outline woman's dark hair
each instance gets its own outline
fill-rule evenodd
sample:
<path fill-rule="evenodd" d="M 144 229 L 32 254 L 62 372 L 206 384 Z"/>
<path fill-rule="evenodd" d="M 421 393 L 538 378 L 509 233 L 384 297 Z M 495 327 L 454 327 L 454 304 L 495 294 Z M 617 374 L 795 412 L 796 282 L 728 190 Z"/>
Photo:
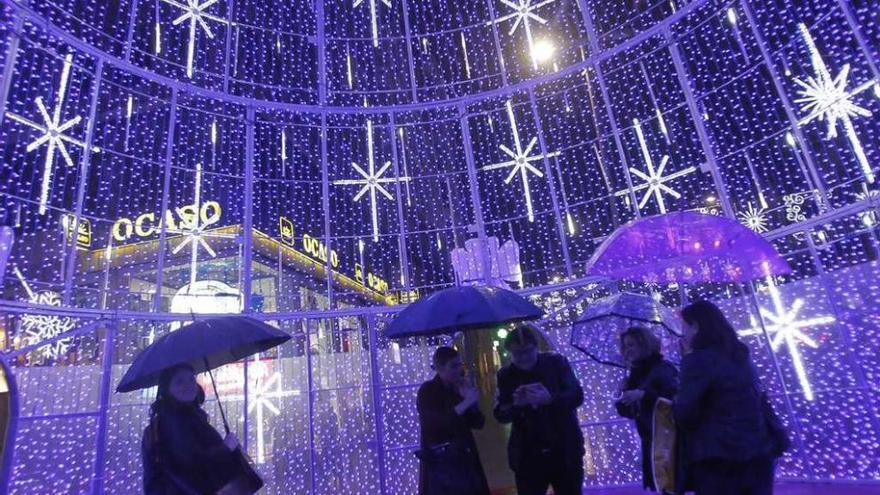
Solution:
<path fill-rule="evenodd" d="M 628 328 L 620 334 L 619 342 L 621 355 L 623 355 L 624 340 L 628 337 L 634 339 L 640 348 L 643 357 L 650 356 L 656 354 L 660 354 L 661 350 L 661 341 L 652 331 L 644 327 L 636 326 Z"/>
<path fill-rule="evenodd" d="M 459 354 L 457 350 L 451 347 L 445 346 L 439 346 L 435 351 L 432 358 L 432 364 L 434 369 L 437 369 L 445 365 L 450 361 L 455 358 L 459 356 Z"/>
<path fill-rule="evenodd" d="M 532 325 L 521 323 L 515 326 L 505 337 L 503 345 L 504 349 L 509 350 L 512 345 L 531 345 L 538 346 L 538 331 Z"/>
<path fill-rule="evenodd" d="M 178 404 L 182 404 L 174 398 L 170 391 L 170 383 L 176 373 L 181 370 L 188 370 L 193 373 L 193 368 L 188 365 L 180 365 L 164 370 L 160 375 L 156 398 L 151 407 L 152 414 L 156 414 L 161 407 L 165 405 Z M 201 386 L 197 385 L 198 390 L 196 397 L 192 403 L 187 404 L 196 407 L 201 406 L 205 401 L 205 393 Z"/>
<path fill-rule="evenodd" d="M 698 326 L 698 330 L 692 339 L 691 346 L 694 350 L 703 349 L 713 349 L 738 360 L 747 358 L 749 353 L 748 348 L 740 341 L 734 328 L 717 306 L 707 300 L 701 300 L 686 306 L 681 312 L 682 319 L 689 324 Z"/>

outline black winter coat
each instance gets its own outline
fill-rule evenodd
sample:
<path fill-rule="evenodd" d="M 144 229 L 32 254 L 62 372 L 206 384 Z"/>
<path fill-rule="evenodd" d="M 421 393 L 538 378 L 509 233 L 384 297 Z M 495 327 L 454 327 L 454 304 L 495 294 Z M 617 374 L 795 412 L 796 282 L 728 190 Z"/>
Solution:
<path fill-rule="evenodd" d="M 172 495 L 187 494 L 212 495 L 242 473 L 235 453 L 227 448 L 221 436 L 209 423 L 205 412 L 197 406 L 176 404 L 163 404 L 152 418 L 144 433 L 142 444 L 142 455 L 144 471 L 144 491 L 146 495 Z"/>
<path fill-rule="evenodd" d="M 651 451 L 653 412 L 656 401 L 660 397 L 672 400 L 678 389 L 678 371 L 673 364 L 664 360 L 660 354 L 654 354 L 634 364 L 626 380 L 624 390 L 640 389 L 644 391 L 644 396 L 639 402 L 630 404 L 615 403 L 618 413 L 622 416 L 635 420 L 641 442 L 643 487 L 653 490 L 654 484 L 653 475 L 651 467 Z"/>
<path fill-rule="evenodd" d="M 712 349 L 696 350 L 684 357 L 681 366 L 681 375 L 679 391 L 674 401 L 674 410 L 676 422 L 685 439 L 685 457 L 688 463 L 711 460 L 745 461 L 768 455 L 773 448 L 773 442 L 764 419 L 757 372 L 746 353 L 740 361 Z"/>
<path fill-rule="evenodd" d="M 532 370 L 525 372 L 511 364 L 500 369 L 497 374 L 498 400 L 494 410 L 495 417 L 501 423 L 513 423 L 508 446 L 509 465 L 513 471 L 518 471 L 540 447 L 530 439 L 539 438 L 553 444 L 548 446 L 561 451 L 568 468 L 573 469 L 582 462 L 585 451 L 583 434 L 578 421 L 576 410 L 584 401 L 583 390 L 570 365 L 564 356 L 554 353 L 539 353 L 537 362 Z M 535 409 L 529 407 L 518 407 L 513 405 L 513 395 L 518 386 L 529 384 L 533 376 L 550 392 L 552 403 Z"/>

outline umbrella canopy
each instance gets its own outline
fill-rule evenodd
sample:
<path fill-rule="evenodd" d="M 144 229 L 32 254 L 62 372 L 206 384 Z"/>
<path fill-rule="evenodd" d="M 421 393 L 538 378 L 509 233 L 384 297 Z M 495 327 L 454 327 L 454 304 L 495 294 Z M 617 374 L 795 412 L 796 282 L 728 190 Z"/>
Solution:
<path fill-rule="evenodd" d="M 621 333 L 631 326 L 641 326 L 651 330 L 661 343 L 661 351 L 667 359 L 678 362 L 679 352 L 679 334 L 677 320 L 673 312 L 650 296 L 630 293 L 619 293 L 598 300 L 589 305 L 580 318 L 573 324 L 571 344 L 599 363 L 626 367 L 619 350 L 619 338 Z"/>
<path fill-rule="evenodd" d="M 474 329 L 539 318 L 544 314 L 538 307 L 512 291 L 495 287 L 475 286 L 464 286 L 445 289 L 426 296 L 411 304 L 397 315 L 385 331 L 385 335 L 390 338 L 438 335 L 449 331 Z"/>
<path fill-rule="evenodd" d="M 743 282 L 763 277 L 790 273 L 792 269 L 770 243 L 757 233 L 733 220 L 723 217 L 692 212 L 675 212 L 640 219 L 618 228 L 599 248 L 590 263 L 588 274 L 623 280 L 653 283 Z"/>
<path fill-rule="evenodd" d="M 157 385 L 162 371 L 183 364 L 190 365 L 196 373 L 207 371 L 280 345 L 291 338 L 288 334 L 258 320 L 241 316 L 230 316 L 196 321 L 158 339 L 140 353 L 123 376 L 117 388 L 117 392 L 128 392 Z"/>

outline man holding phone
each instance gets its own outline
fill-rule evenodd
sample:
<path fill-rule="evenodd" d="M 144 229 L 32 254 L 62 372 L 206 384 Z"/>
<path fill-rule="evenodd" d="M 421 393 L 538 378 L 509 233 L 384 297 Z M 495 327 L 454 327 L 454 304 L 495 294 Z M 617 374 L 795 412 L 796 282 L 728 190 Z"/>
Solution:
<path fill-rule="evenodd" d="M 514 472 L 518 495 L 544 495 L 550 485 L 556 495 L 581 495 L 584 474 L 582 459 L 585 453 L 583 436 L 578 423 L 576 410 L 583 402 L 583 390 L 566 358 L 556 353 L 539 352 L 537 330 L 527 324 L 520 324 L 509 333 L 504 342 L 504 347 L 510 354 L 512 362 L 497 372 L 498 398 L 493 414 L 500 423 L 513 423 L 508 446 L 509 465 Z"/>

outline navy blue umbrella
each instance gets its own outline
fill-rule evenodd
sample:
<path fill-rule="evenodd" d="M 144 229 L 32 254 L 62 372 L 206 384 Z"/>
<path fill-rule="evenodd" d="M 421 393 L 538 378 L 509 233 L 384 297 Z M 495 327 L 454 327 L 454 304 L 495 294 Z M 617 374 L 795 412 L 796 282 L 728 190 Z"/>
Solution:
<path fill-rule="evenodd" d="M 185 364 L 191 366 L 196 373 L 208 371 L 280 345 L 291 338 L 288 334 L 265 323 L 251 318 L 240 316 L 227 316 L 196 321 L 159 338 L 140 353 L 123 376 L 117 388 L 117 392 L 128 392 L 158 385 L 160 375 L 164 370 Z"/>
<path fill-rule="evenodd" d="M 522 297 L 511 291 L 495 287 L 475 286 L 464 286 L 445 289 L 431 294 L 416 301 L 400 312 L 385 330 L 385 335 L 390 338 L 401 338 L 415 336 L 430 336 L 456 331 L 490 327 L 514 322 L 537 319 L 543 315 L 541 309 Z"/>

